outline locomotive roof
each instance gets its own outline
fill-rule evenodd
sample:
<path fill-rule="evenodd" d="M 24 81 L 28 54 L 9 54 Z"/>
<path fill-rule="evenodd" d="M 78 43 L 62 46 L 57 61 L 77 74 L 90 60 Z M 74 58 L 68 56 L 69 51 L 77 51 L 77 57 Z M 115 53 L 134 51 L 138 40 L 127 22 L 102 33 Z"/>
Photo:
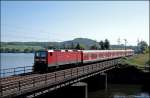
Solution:
<path fill-rule="evenodd" d="M 54 51 L 63 52 L 71 52 L 80 51 L 82 50 L 48 50 L 48 52 L 56 52 Z"/>
<path fill-rule="evenodd" d="M 46 50 L 49 52 L 53 52 L 57 51 L 62 52 L 73 52 L 77 51 L 88 52 L 117 52 L 121 51 L 119 52 L 126 51 L 134 51 L 132 49 L 128 49 L 126 50 Z"/>
<path fill-rule="evenodd" d="M 124 51 L 126 50 L 83 50 L 83 52 L 118 52 L 121 51 L 119 52 Z"/>

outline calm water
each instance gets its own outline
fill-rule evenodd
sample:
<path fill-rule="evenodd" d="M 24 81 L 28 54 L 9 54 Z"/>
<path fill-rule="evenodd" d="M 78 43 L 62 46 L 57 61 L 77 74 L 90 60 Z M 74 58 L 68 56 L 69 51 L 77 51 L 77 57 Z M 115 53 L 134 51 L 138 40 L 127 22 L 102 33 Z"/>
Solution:
<path fill-rule="evenodd" d="M 32 66 L 34 62 L 34 54 L 32 53 L 0 53 L 1 59 L 0 57 L 1 64 L 0 62 L 2 69 L 9 68 L 19 67 L 28 66 Z"/>
<path fill-rule="evenodd" d="M 108 84 L 108 89 L 106 93 L 105 89 L 99 90 L 93 92 L 89 92 L 88 98 L 150 98 L 148 94 L 149 93 L 142 92 L 141 89 L 142 86 L 140 85 L 129 85 L 117 84 L 113 85 L 115 84 L 110 84 L 109 86 Z M 27 66 L 32 66 L 34 62 L 34 54 L 32 53 L 2 53 L 0 54 L 1 58 L 1 66 L 3 69 L 8 68 L 20 67 Z"/>
<path fill-rule="evenodd" d="M 89 92 L 88 97 L 89 98 L 150 98 L 150 94 L 149 96 L 148 92 L 143 92 L 142 89 L 142 85 L 135 85 L 131 84 L 133 85 L 125 84 L 110 84 L 109 83 L 108 88 L 107 92 L 105 89 L 98 90 L 93 92 Z"/>

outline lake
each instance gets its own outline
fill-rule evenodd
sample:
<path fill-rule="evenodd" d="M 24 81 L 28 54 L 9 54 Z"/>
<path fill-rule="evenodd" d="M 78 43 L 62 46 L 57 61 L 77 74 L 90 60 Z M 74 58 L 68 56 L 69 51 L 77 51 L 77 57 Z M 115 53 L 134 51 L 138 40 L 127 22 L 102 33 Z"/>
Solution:
<path fill-rule="evenodd" d="M 0 55 L 1 59 L 0 57 L 1 64 L 0 62 L 2 69 L 10 68 L 21 67 L 28 66 L 32 66 L 34 62 L 34 54 L 32 53 L 0 53 Z"/>
<path fill-rule="evenodd" d="M 34 63 L 34 54 L 32 53 L 0 53 L 0 58 L 1 56 L 0 61 L 2 63 L 0 63 L 2 71 L 1 69 L 1 75 L 2 77 L 6 77 L 11 75 L 15 75 L 23 73 L 32 72 L 32 67 Z M 25 70 L 24 71 L 24 67 L 25 67 Z M 25 66 L 29 66 L 27 67 L 26 67 Z"/>

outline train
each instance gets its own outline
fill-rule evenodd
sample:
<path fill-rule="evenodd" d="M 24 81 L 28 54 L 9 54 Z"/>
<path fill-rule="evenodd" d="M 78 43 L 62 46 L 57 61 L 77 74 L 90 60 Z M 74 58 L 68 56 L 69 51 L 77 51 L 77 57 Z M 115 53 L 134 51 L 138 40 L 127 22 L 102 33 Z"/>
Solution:
<path fill-rule="evenodd" d="M 134 50 L 130 49 L 125 49 L 127 50 L 47 50 L 39 51 L 35 52 L 34 61 L 33 71 L 36 72 L 41 72 L 43 73 L 58 70 L 66 68 L 69 68 L 78 66 L 82 66 L 86 64 L 91 63 L 98 62 L 106 60 L 120 58 L 126 56 L 130 56 L 134 54 Z"/>

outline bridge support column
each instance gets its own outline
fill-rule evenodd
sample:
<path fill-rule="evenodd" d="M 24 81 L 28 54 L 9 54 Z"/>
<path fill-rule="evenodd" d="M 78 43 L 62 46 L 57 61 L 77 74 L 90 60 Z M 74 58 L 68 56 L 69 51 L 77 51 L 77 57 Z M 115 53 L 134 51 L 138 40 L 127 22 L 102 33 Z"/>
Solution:
<path fill-rule="evenodd" d="M 105 76 L 105 89 L 107 92 L 108 86 L 108 84 L 107 73 L 102 74 Z"/>
<path fill-rule="evenodd" d="M 72 90 L 73 88 L 73 91 L 74 95 L 69 98 L 88 98 L 88 87 L 87 83 L 82 82 L 78 82 L 78 83 L 72 85 L 71 88 Z"/>
<path fill-rule="evenodd" d="M 88 98 L 88 85 L 86 83 L 82 82 L 80 82 L 73 84 L 73 85 L 58 89 L 54 91 L 50 92 L 49 93 L 42 96 L 36 97 L 39 98 L 46 98 L 44 97 L 53 98 Z"/>
<path fill-rule="evenodd" d="M 83 82 L 86 82 L 88 85 L 88 90 L 91 91 L 95 91 L 101 89 L 105 89 L 107 92 L 107 85 L 108 87 L 107 82 L 107 74 L 105 73 L 97 75 L 96 76 L 90 77 L 84 80 Z"/>

